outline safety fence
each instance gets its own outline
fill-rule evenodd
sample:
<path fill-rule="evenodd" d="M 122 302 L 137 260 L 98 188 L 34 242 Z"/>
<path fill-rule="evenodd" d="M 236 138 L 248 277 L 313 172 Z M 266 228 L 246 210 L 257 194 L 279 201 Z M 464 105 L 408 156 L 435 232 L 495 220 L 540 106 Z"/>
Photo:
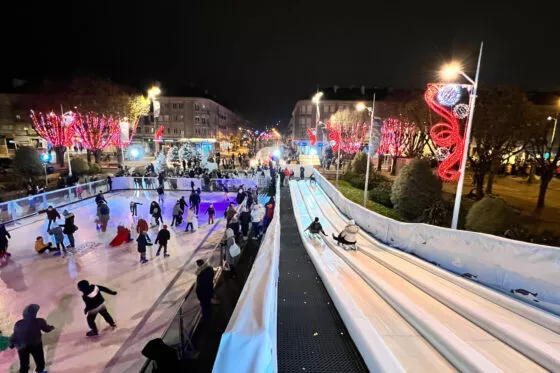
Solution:
<path fill-rule="evenodd" d="M 280 188 L 278 179 L 276 188 L 275 207 L 273 218 L 263 238 L 259 251 L 226 329 L 222 337 L 212 372 L 218 373 L 235 372 L 277 372 L 277 300 L 279 269 L 280 237 Z"/>
<path fill-rule="evenodd" d="M 48 206 L 59 207 L 72 203 L 78 202 L 85 199 L 92 197 L 101 192 L 107 192 L 108 188 L 106 180 L 101 180 L 83 184 L 81 184 L 71 187 L 56 190 L 29 196 L 6 202 L 0 203 L 0 218 L 2 222 L 7 223 L 37 214 L 48 208 Z"/>
<path fill-rule="evenodd" d="M 164 190 L 195 190 L 199 189 L 206 192 L 223 192 L 226 190 L 229 192 L 236 192 L 242 186 L 252 189 L 258 187 L 259 191 L 268 188 L 270 182 L 270 178 L 256 178 L 226 179 L 209 179 L 205 180 L 201 178 L 165 178 L 163 182 Z M 116 190 L 130 189 L 135 190 L 156 190 L 160 184 L 158 178 L 154 177 L 118 177 L 113 179 L 113 189 Z"/>
<path fill-rule="evenodd" d="M 528 243 L 480 233 L 446 228 L 420 223 L 404 223 L 382 216 L 347 199 L 329 182 L 319 172 L 315 171 L 316 180 L 326 194 L 341 212 L 354 220 L 359 226 L 381 242 L 414 255 L 464 277 L 517 297 L 535 306 L 560 314 L 560 254 L 559 248 Z"/>

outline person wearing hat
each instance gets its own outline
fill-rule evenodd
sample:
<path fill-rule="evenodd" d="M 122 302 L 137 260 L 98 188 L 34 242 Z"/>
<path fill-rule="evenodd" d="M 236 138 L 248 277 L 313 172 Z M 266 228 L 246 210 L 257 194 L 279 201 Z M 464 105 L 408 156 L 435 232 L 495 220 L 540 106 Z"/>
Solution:
<path fill-rule="evenodd" d="M 170 239 L 170 233 L 168 229 L 167 230 L 167 225 L 163 225 L 163 229 L 160 230 L 157 235 L 155 242 L 155 245 L 159 243 L 159 247 L 155 255 L 159 257 L 162 246 L 164 249 L 164 257 L 169 257 L 169 255 L 167 252 L 167 244 Z"/>
<path fill-rule="evenodd" d="M 341 233 L 337 236 L 333 233 L 333 238 L 337 241 L 337 245 L 343 244 L 344 245 L 355 245 L 357 241 L 356 235 L 359 231 L 359 227 L 355 223 L 354 219 L 350 219 L 348 224 Z"/>
<path fill-rule="evenodd" d="M 64 209 L 63 214 L 65 220 L 64 224 L 61 224 L 61 227 L 64 227 L 63 232 L 67 236 L 70 243 L 69 248 L 74 248 L 75 246 L 74 234 L 78 229 L 78 228 L 74 223 L 75 218 L 74 214 L 70 213 L 66 210 L 65 211 Z"/>

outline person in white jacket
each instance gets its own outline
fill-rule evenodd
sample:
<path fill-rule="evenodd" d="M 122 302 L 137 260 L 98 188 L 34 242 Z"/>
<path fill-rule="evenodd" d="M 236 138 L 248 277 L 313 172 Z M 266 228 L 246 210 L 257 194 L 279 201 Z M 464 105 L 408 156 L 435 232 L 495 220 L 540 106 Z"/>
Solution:
<path fill-rule="evenodd" d="M 337 245 L 341 245 L 340 244 L 353 246 L 353 249 L 356 250 L 356 246 L 355 245 L 357 241 L 356 235 L 359 231 L 359 227 L 355 223 L 355 222 L 352 218 L 342 232 L 341 231 L 337 237 L 333 232 L 333 238 L 337 241 Z"/>
<path fill-rule="evenodd" d="M 251 218 L 253 234 L 253 239 L 257 239 L 260 234 L 260 225 L 263 219 L 265 214 L 265 210 L 263 206 L 259 203 L 255 203 L 251 209 Z"/>

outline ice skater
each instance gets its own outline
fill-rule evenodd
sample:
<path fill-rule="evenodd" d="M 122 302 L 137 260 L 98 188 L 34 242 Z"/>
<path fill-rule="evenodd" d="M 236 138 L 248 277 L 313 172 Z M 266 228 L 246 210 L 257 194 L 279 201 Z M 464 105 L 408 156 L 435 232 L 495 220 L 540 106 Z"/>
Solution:
<path fill-rule="evenodd" d="M 171 227 L 175 226 L 179 226 L 182 222 L 182 216 L 184 212 L 183 208 L 181 206 L 180 200 L 178 200 L 175 204 L 173 208 L 173 216 L 171 224 Z"/>
<path fill-rule="evenodd" d="M 214 205 L 211 203 L 207 209 L 205 213 L 206 214 L 208 215 L 208 224 L 214 224 L 214 218 L 215 212 Z"/>
<path fill-rule="evenodd" d="M 137 239 L 138 247 L 137 249 L 140 254 L 140 263 L 143 264 L 149 262 L 146 258 L 146 247 L 148 246 L 152 246 L 152 243 L 149 236 L 147 232 L 143 231 L 139 233 L 139 235 Z"/>
<path fill-rule="evenodd" d="M 356 251 L 356 241 L 357 243 L 356 235 L 359 231 L 359 227 L 355 223 L 355 222 L 352 218 L 342 232 L 337 236 L 333 233 L 332 235 L 336 242 L 337 240 L 337 245 L 343 244 L 347 250 L 347 246 L 351 246 Z"/>
<path fill-rule="evenodd" d="M 95 198 L 95 203 L 98 204 L 101 202 L 107 203 L 107 202 L 104 197 L 101 191 L 99 191 L 99 192 Z"/>
<path fill-rule="evenodd" d="M 309 183 L 311 186 L 312 182 L 316 187 L 317 184 L 316 179 L 313 173 L 312 173 L 309 178 Z"/>
<path fill-rule="evenodd" d="M 224 214 L 226 218 L 226 224 L 229 224 L 230 220 L 235 216 L 237 212 L 236 210 L 233 202 L 230 202 L 230 203 L 227 210 L 226 210 Z"/>
<path fill-rule="evenodd" d="M 65 211 L 64 209 L 63 214 L 65 221 L 66 222 L 60 226 L 64 227 L 63 232 L 65 234 L 66 234 L 70 243 L 69 248 L 73 248 L 75 247 L 75 243 L 74 234 L 78 229 L 78 228 L 74 223 L 75 218 L 74 214 L 70 213 L 66 210 Z"/>
<path fill-rule="evenodd" d="M 196 214 L 198 215 L 199 211 L 199 208 L 201 200 L 200 195 L 194 191 L 192 191 L 190 196 L 189 199 L 190 204 L 194 209 Z"/>
<path fill-rule="evenodd" d="M 103 286 L 91 284 L 86 280 L 80 280 L 77 285 L 78 288 L 83 294 L 82 298 L 85 304 L 84 314 L 87 314 L 87 322 L 90 329 L 86 334 L 87 337 L 98 336 L 98 330 L 95 321 L 97 314 L 100 314 L 112 328 L 116 328 L 117 326 L 111 315 L 109 313 L 104 303 L 104 299 L 101 293 L 102 292 L 113 295 L 117 295 L 117 292 Z"/>
<path fill-rule="evenodd" d="M 188 232 L 189 231 L 189 227 L 191 227 L 191 232 L 195 232 L 193 222 L 196 217 L 193 207 L 190 207 L 187 214 L 186 220 L 187 224 L 186 227 L 185 232 Z"/>
<path fill-rule="evenodd" d="M 97 214 L 97 219 L 100 226 L 101 231 L 104 232 L 106 231 L 107 225 L 110 218 L 110 209 L 104 199 L 98 203 Z"/>
<path fill-rule="evenodd" d="M 156 253 L 156 257 L 157 255 L 158 257 L 163 246 L 164 249 L 164 257 L 169 257 L 169 255 L 167 252 L 167 244 L 170 239 L 170 233 L 168 229 L 167 230 L 167 225 L 164 225 L 162 229 L 158 232 L 155 242 L 155 245 L 159 243 L 159 247 Z"/>
<path fill-rule="evenodd" d="M 12 255 L 7 251 L 8 247 L 8 238 L 12 239 L 11 238 L 11 236 L 7 230 L 5 226 L 5 224 L 0 222 L 0 258 L 6 258 Z"/>
<path fill-rule="evenodd" d="M 46 211 L 46 212 L 48 220 L 48 224 L 47 231 L 50 230 L 51 224 L 54 223 L 55 223 L 56 219 L 62 218 L 61 217 L 58 211 L 51 205 L 50 207 L 49 205 Z"/>
<path fill-rule="evenodd" d="M 57 253 L 55 253 L 55 256 L 60 256 L 63 252 L 63 257 L 66 257 L 67 253 L 67 250 L 64 244 L 64 234 L 62 228 L 56 224 L 54 224 L 51 230 L 48 231 L 48 233 L 54 236 L 54 240 L 56 244 L 57 248 Z"/>
<path fill-rule="evenodd" d="M 155 225 L 159 226 L 161 219 L 161 224 L 163 224 L 163 220 L 161 212 L 161 208 L 159 204 L 157 202 L 153 201 L 152 200 L 150 207 L 150 214 L 151 214 L 154 221 L 154 227 Z"/>
<path fill-rule="evenodd" d="M 164 189 L 162 184 L 160 184 L 156 190 L 158 194 L 158 201 L 162 206 L 164 203 Z"/>
<path fill-rule="evenodd" d="M 228 188 L 226 183 L 225 182 L 222 186 L 222 187 L 224 194 L 224 199 L 227 201 L 229 201 L 229 196 L 228 192 L 229 194 Z"/>
<path fill-rule="evenodd" d="M 111 176 L 107 176 L 108 191 L 111 192 L 112 190 L 112 180 Z"/>
<path fill-rule="evenodd" d="M 138 202 L 131 201 L 130 204 L 130 209 L 132 216 L 133 217 L 137 217 L 137 205 L 142 205 L 142 203 L 138 203 Z"/>
<path fill-rule="evenodd" d="M 53 249 L 51 241 L 46 244 L 44 242 L 43 237 L 39 236 L 36 239 L 35 246 L 35 250 L 38 254 L 42 254 L 47 251 L 51 252 Z"/>
<path fill-rule="evenodd" d="M 42 340 L 42 332 L 48 333 L 55 329 L 55 327 L 47 323 L 45 319 L 36 317 L 40 307 L 38 304 L 31 304 L 24 308 L 22 315 L 23 318 L 15 323 L 13 334 L 10 339 L 10 348 L 16 348 L 18 352 L 20 363 L 20 372 L 29 372 L 30 355 L 32 356 L 36 366 L 36 372 L 41 372 L 46 373 L 45 368 L 45 361 Z"/>

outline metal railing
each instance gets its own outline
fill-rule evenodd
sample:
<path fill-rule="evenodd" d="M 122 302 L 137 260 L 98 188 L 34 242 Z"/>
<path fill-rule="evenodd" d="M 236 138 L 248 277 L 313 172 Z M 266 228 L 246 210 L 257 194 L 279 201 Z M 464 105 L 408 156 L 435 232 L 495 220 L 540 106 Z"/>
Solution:
<path fill-rule="evenodd" d="M 199 188 L 203 191 L 208 192 L 222 192 L 225 186 L 229 192 L 236 192 L 243 185 L 247 188 L 253 188 L 257 187 L 261 190 L 268 188 L 270 181 L 269 177 L 258 176 L 253 178 L 253 177 L 234 179 L 206 179 L 200 178 L 165 178 L 163 184 L 164 190 L 185 190 L 189 191 L 193 189 L 193 185 L 195 190 Z M 127 189 L 142 190 L 155 190 L 159 185 L 159 180 L 155 177 L 119 177 L 113 179 L 113 190 Z"/>
<path fill-rule="evenodd" d="M 81 184 L 71 187 L 47 192 L 0 203 L 0 219 L 5 223 L 7 223 L 38 214 L 49 207 L 47 206 L 59 207 L 80 201 L 94 196 L 100 192 L 107 192 L 108 188 L 106 180 L 101 180 L 83 184 Z"/>

